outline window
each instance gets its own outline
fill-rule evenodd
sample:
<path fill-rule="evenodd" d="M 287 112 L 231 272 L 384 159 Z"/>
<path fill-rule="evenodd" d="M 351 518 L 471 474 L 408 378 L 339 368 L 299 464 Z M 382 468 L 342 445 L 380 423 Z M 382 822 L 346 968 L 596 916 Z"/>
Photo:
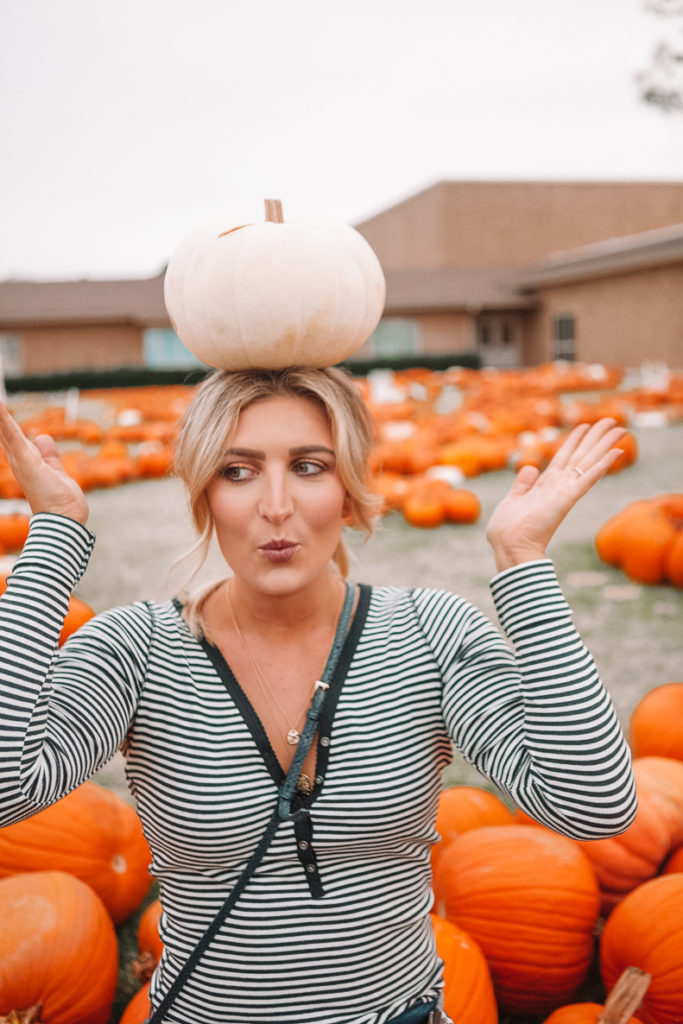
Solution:
<path fill-rule="evenodd" d="M 387 318 L 381 320 L 370 340 L 371 344 L 370 350 L 373 357 L 388 357 L 410 355 L 416 354 L 419 350 L 418 339 L 418 328 L 416 322 L 412 320 L 399 318 Z"/>
<path fill-rule="evenodd" d="M 573 314 L 560 314 L 553 317 L 553 340 L 554 352 L 553 357 L 557 360 L 574 361 L 576 356 L 575 349 L 575 322 Z"/>
<path fill-rule="evenodd" d="M 479 322 L 477 325 L 477 340 L 479 345 L 485 347 L 491 344 L 492 336 L 492 329 L 490 323 L 486 322 Z"/>
<path fill-rule="evenodd" d="M 144 350 L 145 366 L 157 369 L 193 367 L 205 365 L 185 347 L 172 329 L 168 328 L 149 328 L 144 331 Z"/>
<path fill-rule="evenodd" d="M 19 335 L 6 333 L 0 333 L 0 367 L 1 373 L 8 378 L 20 376 L 22 372 L 21 345 L 21 341 Z"/>

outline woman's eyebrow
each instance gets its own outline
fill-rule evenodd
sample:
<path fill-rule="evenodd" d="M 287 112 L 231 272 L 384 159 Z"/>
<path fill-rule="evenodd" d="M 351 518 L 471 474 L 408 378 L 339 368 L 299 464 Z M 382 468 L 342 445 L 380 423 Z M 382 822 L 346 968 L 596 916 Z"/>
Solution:
<path fill-rule="evenodd" d="M 224 453 L 224 457 L 232 456 L 243 457 L 247 457 L 264 460 L 266 457 L 266 453 L 262 451 L 246 448 L 229 448 Z"/>
<path fill-rule="evenodd" d="M 319 445 L 302 445 L 290 449 L 289 451 L 290 455 L 306 454 L 316 452 L 326 453 L 330 455 L 334 456 L 335 452 L 327 446 Z"/>
<path fill-rule="evenodd" d="M 232 456 L 252 458 L 262 460 L 266 460 L 266 454 L 264 451 L 247 448 L 238 448 L 236 447 L 227 449 L 224 454 L 225 457 Z M 301 445 L 289 449 L 289 455 L 298 455 L 319 452 L 335 456 L 335 451 L 326 446 L 320 445 Z"/>

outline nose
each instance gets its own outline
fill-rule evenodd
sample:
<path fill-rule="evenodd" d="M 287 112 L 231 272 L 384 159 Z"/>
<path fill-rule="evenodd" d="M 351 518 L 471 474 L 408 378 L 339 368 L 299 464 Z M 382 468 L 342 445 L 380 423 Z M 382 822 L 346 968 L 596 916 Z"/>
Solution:
<path fill-rule="evenodd" d="M 262 517 L 272 523 L 277 524 L 284 522 L 292 513 L 294 509 L 293 500 L 286 473 L 277 469 L 272 469 L 263 473 L 261 490 L 258 511 Z"/>

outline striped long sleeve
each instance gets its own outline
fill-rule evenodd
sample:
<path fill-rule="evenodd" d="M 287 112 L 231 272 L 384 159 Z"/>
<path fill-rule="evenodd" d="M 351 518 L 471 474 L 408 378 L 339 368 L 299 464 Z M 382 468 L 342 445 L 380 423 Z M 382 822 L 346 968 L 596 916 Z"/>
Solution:
<path fill-rule="evenodd" d="M 635 816 L 636 803 L 629 751 L 609 695 L 601 683 L 594 661 L 575 628 L 570 609 L 562 593 L 551 562 L 544 560 L 513 567 L 494 578 L 491 587 L 498 616 L 513 649 L 495 632 L 486 618 L 474 609 L 457 602 L 455 635 L 452 620 L 446 628 L 443 619 L 454 608 L 452 599 L 439 598 L 433 593 L 421 600 L 444 672 L 444 713 L 454 741 L 465 757 L 534 819 L 576 839 L 593 839 L 621 833 Z M 461 642 L 454 647 L 454 634 Z"/>
<path fill-rule="evenodd" d="M 8 581 L 7 590 L 0 600 L 0 738 L 0 826 L 22 819 L 51 804 L 85 781 L 113 756 L 125 736 L 134 712 L 137 688 L 142 679 L 141 662 L 131 653 L 130 644 L 118 625 L 115 614 L 100 617 L 101 642 L 91 656 L 70 661 L 67 646 L 59 650 L 59 637 L 73 589 L 85 571 L 95 538 L 89 530 L 73 520 L 56 515 L 42 514 L 33 517 L 28 539 Z M 55 676 L 59 676 L 59 687 L 55 689 Z"/>

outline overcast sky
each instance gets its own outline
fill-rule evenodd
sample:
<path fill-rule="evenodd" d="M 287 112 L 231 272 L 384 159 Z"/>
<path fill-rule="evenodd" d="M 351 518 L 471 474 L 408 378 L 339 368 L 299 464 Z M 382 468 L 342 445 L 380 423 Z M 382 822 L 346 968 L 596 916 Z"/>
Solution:
<path fill-rule="evenodd" d="M 108 0 L 0 0 L 0 278 L 51 279 L 156 275 L 182 236 L 196 225 L 225 216 L 227 226 L 262 219 L 264 197 L 282 198 L 286 219 L 329 218 L 356 223 L 441 179 L 683 180 L 683 118 L 645 106 L 638 99 L 633 76 L 648 65 L 654 42 L 672 32 L 671 21 L 647 12 L 642 0 Z"/>

